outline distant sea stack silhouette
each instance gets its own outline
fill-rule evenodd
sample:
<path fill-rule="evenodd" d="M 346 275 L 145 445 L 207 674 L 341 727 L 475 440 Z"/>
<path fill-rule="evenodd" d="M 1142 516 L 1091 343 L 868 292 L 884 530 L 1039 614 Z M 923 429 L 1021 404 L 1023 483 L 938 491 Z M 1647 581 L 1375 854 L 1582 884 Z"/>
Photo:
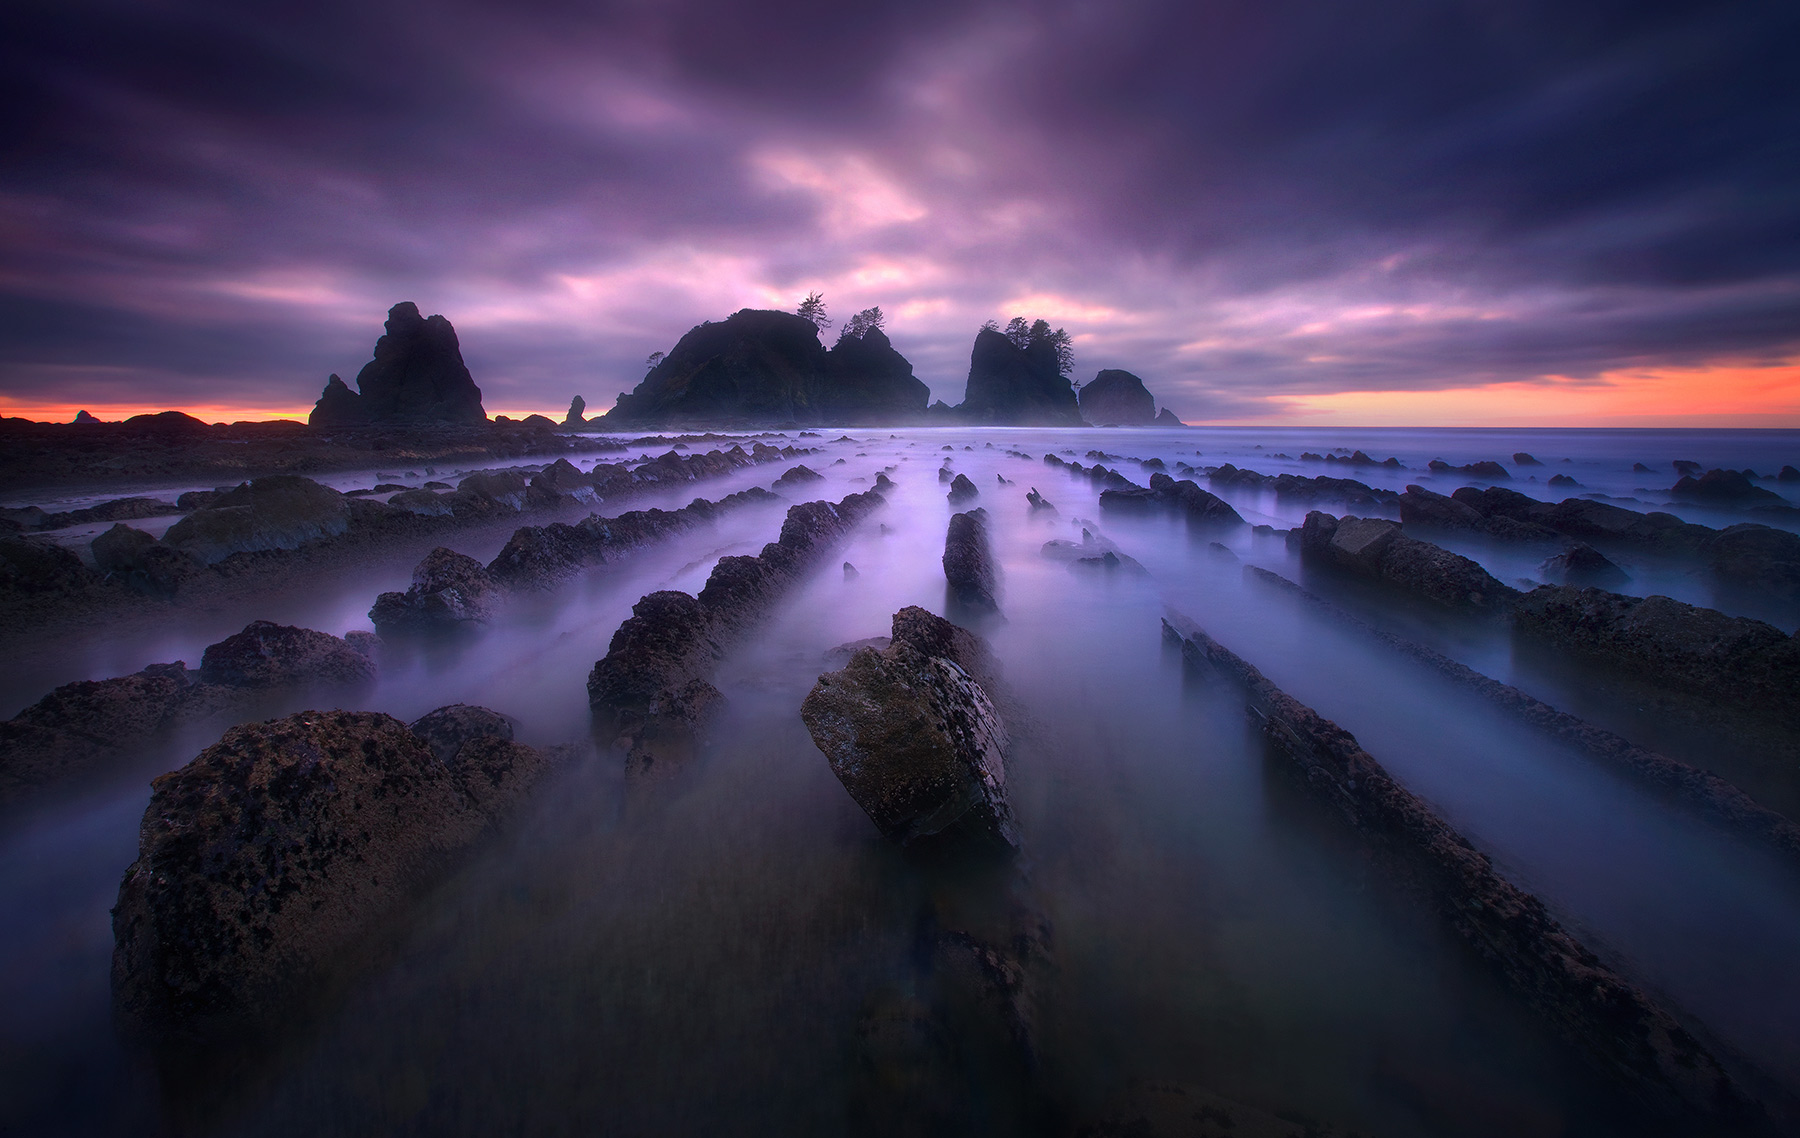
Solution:
<path fill-rule="evenodd" d="M 605 419 L 608 424 L 709 426 L 884 425 L 916 421 L 924 415 L 929 390 L 878 327 L 843 339 L 829 352 L 820 342 L 818 328 L 807 318 L 779 311 L 742 309 L 721 322 L 708 321 L 690 330 L 630 394 L 622 394 Z"/>
<path fill-rule="evenodd" d="M 330 377 L 308 421 L 314 426 L 336 427 L 412 423 L 473 424 L 487 422 L 479 390 L 461 356 L 458 340 L 451 323 L 443 315 L 422 316 L 414 302 L 404 301 L 389 309 L 384 335 L 375 343 L 374 358 L 361 369 L 356 380 L 360 393 L 351 391 L 335 373 Z"/>
<path fill-rule="evenodd" d="M 1094 380 L 1083 387 L 1079 394 L 1080 414 L 1091 424 L 1099 426 L 1110 425 L 1145 425 L 1156 421 L 1155 401 L 1141 379 L 1133 373 L 1119 369 L 1105 369 L 1098 372 Z"/>
<path fill-rule="evenodd" d="M 964 401 L 954 410 L 956 418 L 969 423 L 1004 425 L 1081 426 L 1085 424 L 1070 379 L 1060 374 L 1055 346 L 1038 340 L 1022 348 L 998 330 L 985 328 L 978 332 L 972 349 L 970 370 Z"/>

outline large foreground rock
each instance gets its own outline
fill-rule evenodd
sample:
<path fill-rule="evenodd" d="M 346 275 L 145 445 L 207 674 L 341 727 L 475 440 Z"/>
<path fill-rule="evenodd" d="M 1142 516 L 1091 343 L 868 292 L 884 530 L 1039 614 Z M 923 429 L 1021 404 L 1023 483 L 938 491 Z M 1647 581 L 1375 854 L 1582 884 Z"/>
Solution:
<path fill-rule="evenodd" d="M 125 874 L 114 911 L 113 993 L 116 1018 L 129 1037 L 154 1045 L 216 1045 L 269 1032 L 306 996 L 331 979 L 358 942 L 389 923 L 487 829 L 506 816 L 547 767 L 546 755 L 493 735 L 466 739 L 448 763 L 406 725 L 384 714 L 316 711 L 233 728 L 182 769 L 157 779 L 143 820 L 138 858 Z"/>
<path fill-rule="evenodd" d="M 163 543 L 210 565 L 235 553 L 295 549 L 310 542 L 344 533 L 350 527 L 351 511 L 342 494 L 298 475 L 273 475 L 242 484 L 171 526 L 164 536 Z"/>
<path fill-rule="evenodd" d="M 895 615 L 892 640 L 886 649 L 863 648 L 855 653 L 844 670 L 823 675 L 802 704 L 801 717 L 840 781 L 885 837 L 906 848 L 937 849 L 970 847 L 1009 851 L 1019 842 L 1005 791 L 1004 755 L 1008 745 L 1007 730 L 985 689 L 969 672 L 986 666 L 985 648 L 966 631 L 913 606 Z"/>

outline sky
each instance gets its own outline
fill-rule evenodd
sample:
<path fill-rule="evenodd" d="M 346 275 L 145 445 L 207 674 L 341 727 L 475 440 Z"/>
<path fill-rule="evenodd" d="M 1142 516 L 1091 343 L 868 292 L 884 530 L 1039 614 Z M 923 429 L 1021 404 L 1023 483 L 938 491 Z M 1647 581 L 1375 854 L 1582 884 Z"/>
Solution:
<path fill-rule="evenodd" d="M 10 0 L 0 8 L 0 413 L 43 419 L 179 408 L 216 419 L 305 415 L 331 371 L 353 381 L 396 300 L 451 319 L 490 412 L 560 411 L 576 393 L 603 410 L 692 325 L 748 306 L 791 309 L 816 289 L 838 318 L 875 304 L 933 398 L 960 401 L 973 335 L 983 320 L 1041 316 L 1075 335 L 1075 380 L 1122 366 L 1188 423 L 1800 426 L 1800 6 L 1789 0 L 1368 0 L 1004 3 L 640 0 L 618 2 Z"/>

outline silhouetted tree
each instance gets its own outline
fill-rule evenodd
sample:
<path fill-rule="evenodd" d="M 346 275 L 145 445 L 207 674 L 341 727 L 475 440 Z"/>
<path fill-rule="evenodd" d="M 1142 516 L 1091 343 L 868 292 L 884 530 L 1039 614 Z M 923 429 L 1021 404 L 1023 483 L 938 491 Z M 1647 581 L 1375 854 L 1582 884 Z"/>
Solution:
<path fill-rule="evenodd" d="M 857 313 L 842 327 L 840 334 L 840 342 L 846 339 L 861 339 L 869 330 L 883 329 L 885 325 L 885 317 L 878 305 Z"/>
<path fill-rule="evenodd" d="M 659 350 L 650 354 L 646 359 L 645 364 L 647 370 L 652 370 L 665 358 L 665 353 Z"/>
<path fill-rule="evenodd" d="M 1014 316 L 1006 326 L 1003 333 L 1018 349 L 1025 350 L 1035 344 L 1049 344 L 1054 351 L 1059 374 L 1067 374 L 1072 370 L 1074 359 L 1072 336 L 1063 328 L 1052 329 L 1048 322 L 1040 318 L 1029 323 L 1021 316 Z M 996 322 L 990 319 L 982 325 L 984 330 L 996 331 L 1000 330 Z"/>
<path fill-rule="evenodd" d="M 821 331 L 831 326 L 833 322 L 828 318 L 826 306 L 821 293 L 814 291 L 808 294 L 797 309 L 797 314 L 810 322 Z"/>
<path fill-rule="evenodd" d="M 1031 335 L 1030 327 L 1023 316 L 1014 316 L 1008 323 L 1003 334 L 1017 347 L 1022 350 L 1029 346 Z"/>

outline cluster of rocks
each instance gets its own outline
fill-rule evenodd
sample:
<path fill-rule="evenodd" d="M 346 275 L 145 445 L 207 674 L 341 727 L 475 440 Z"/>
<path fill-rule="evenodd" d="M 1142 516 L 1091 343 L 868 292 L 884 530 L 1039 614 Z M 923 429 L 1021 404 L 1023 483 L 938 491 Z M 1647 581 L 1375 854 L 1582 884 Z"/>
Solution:
<path fill-rule="evenodd" d="M 1348 516 L 1340 518 L 1319 510 L 1307 514 L 1302 527 L 1290 534 L 1290 540 L 1297 539 L 1302 556 L 1415 593 L 1452 608 L 1493 612 L 1505 611 L 1519 592 L 1495 579 L 1477 563 L 1434 544 L 1405 536 L 1399 524 L 1389 520 Z"/>
<path fill-rule="evenodd" d="M 444 547 L 435 548 L 415 567 L 408 590 L 380 593 L 368 615 L 382 634 L 427 630 L 441 630 L 489 622 L 506 595 L 518 590 L 548 588 L 589 566 L 606 563 L 632 549 L 709 522 L 727 511 L 751 504 L 776 500 L 774 493 L 753 487 L 715 502 L 700 498 L 673 512 L 655 509 L 628 512 L 613 518 L 592 515 L 578 523 L 520 527 L 488 565 Z"/>
<path fill-rule="evenodd" d="M 138 858 L 125 873 L 113 914 L 112 985 L 116 1018 L 128 1039 L 155 1047 L 166 1064 L 174 1054 L 235 1049 L 272 1035 L 347 966 L 356 950 L 380 931 L 395 926 L 411 902 L 448 871 L 470 846 L 509 816 L 552 764 L 553 755 L 513 742 L 510 723 L 487 709 L 452 705 L 408 725 L 380 712 L 313 711 L 235 727 L 179 770 L 156 778 L 142 825 Z"/>
<path fill-rule="evenodd" d="M 1151 473 L 1148 488 L 1130 484 L 1104 489 L 1098 497 L 1101 509 L 1119 513 L 1144 514 L 1156 512 L 1173 513 L 1192 522 L 1220 525 L 1243 525 L 1245 520 L 1229 504 L 1190 480 L 1178 481 L 1163 472 Z"/>
<path fill-rule="evenodd" d="M 1643 513 L 1609 503 L 1574 497 L 1552 505 L 1502 487 L 1460 488 L 1448 497 L 1413 485 L 1399 499 L 1402 519 L 1409 526 L 1469 531 L 1508 541 L 1560 542 L 1571 539 L 1701 559 L 1718 578 L 1731 584 L 1787 598 L 1800 597 L 1800 534 L 1748 521 L 1721 529 L 1690 523 L 1661 510 Z"/>
<path fill-rule="evenodd" d="M 1669 1113 L 1719 1123 L 1752 1123 L 1761 1112 L 1707 1049 L 1647 995 L 1611 969 L 1549 914 L 1540 900 L 1496 874 L 1491 861 L 1401 785 L 1349 733 L 1281 690 L 1252 666 L 1185 619 L 1178 628 L 1165 619 L 1164 634 L 1192 665 L 1222 674 L 1246 689 L 1249 709 L 1299 785 L 1326 804 L 1399 881 L 1418 891 L 1467 945 L 1537 1012 L 1599 1067 Z"/>
<path fill-rule="evenodd" d="M 1399 497 L 1395 492 L 1382 488 L 1375 488 L 1354 479 L 1323 476 L 1308 477 L 1286 473 L 1267 475 L 1227 463 L 1220 466 L 1206 468 L 1206 476 L 1212 485 L 1271 491 L 1281 498 L 1303 502 L 1338 501 L 1361 507 L 1392 507 Z"/>
<path fill-rule="evenodd" d="M 1490 460 L 1486 460 L 1455 467 L 1441 459 L 1434 459 L 1427 463 L 1428 469 L 1436 473 L 1458 473 L 1489 480 L 1510 480 L 1511 475 L 1501 463 Z"/>
<path fill-rule="evenodd" d="M 197 671 L 181 661 L 152 665 L 130 676 L 64 684 L 0 726 L 0 803 L 19 800 L 115 762 L 132 760 L 146 744 L 185 726 L 254 709 L 274 692 L 291 698 L 312 691 L 356 692 L 375 680 L 374 636 L 354 633 L 343 639 L 319 632 L 257 620 L 238 633 L 206 648 Z"/>
<path fill-rule="evenodd" d="M 1336 463 L 1354 466 L 1380 466 L 1395 469 L 1404 467 L 1397 457 L 1390 457 L 1384 460 L 1376 460 L 1358 448 L 1351 454 L 1346 456 L 1333 453 L 1323 454 L 1312 452 L 1303 452 L 1300 456 L 1301 461 Z"/>
<path fill-rule="evenodd" d="M 1147 570 L 1104 535 L 1097 534 L 1092 527 L 1077 520 L 1075 524 L 1081 528 L 1081 541 L 1054 539 L 1045 543 L 1040 550 L 1041 555 L 1048 559 L 1065 563 L 1073 570 L 1123 571 L 1138 575 L 1147 575 Z"/>
<path fill-rule="evenodd" d="M 1686 474 L 1675 483 L 1670 492 L 1675 496 L 1737 504 L 1765 504 L 1785 507 L 1788 501 L 1777 493 L 1753 484 L 1758 475 L 1752 470 L 1741 471 L 1715 468 L 1698 475 Z M 1784 466 L 1783 473 L 1794 468 Z"/>
<path fill-rule="evenodd" d="M 178 503 L 145 497 L 126 497 L 103 502 L 94 506 L 71 511 L 48 512 L 37 506 L 0 509 L 0 534 L 17 534 L 23 532 L 53 530 L 99 522 L 119 522 L 174 515 L 183 512 L 184 507 Z"/>
<path fill-rule="evenodd" d="M 589 699 L 599 737 L 625 752 L 628 772 L 641 777 L 689 755 L 724 698 L 709 681 L 727 645 L 735 640 L 867 515 L 885 503 L 877 491 L 849 495 L 838 503 L 812 502 L 790 507 L 778 540 L 765 546 L 759 555 L 721 558 L 698 597 L 667 589 L 644 596 L 613 636 L 605 656 L 596 663 L 588 679 Z"/>

